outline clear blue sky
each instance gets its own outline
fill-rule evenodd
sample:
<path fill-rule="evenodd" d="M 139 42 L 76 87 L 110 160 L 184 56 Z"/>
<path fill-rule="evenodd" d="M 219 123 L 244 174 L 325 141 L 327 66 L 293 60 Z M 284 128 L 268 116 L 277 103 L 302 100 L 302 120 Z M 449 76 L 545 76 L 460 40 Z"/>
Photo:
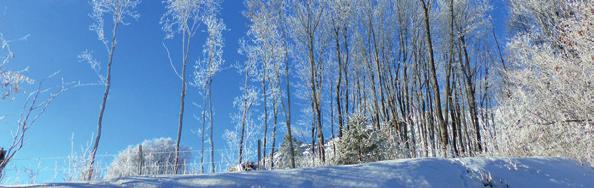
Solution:
<path fill-rule="evenodd" d="M 161 137 L 175 138 L 179 106 L 179 94 L 180 82 L 169 65 L 166 54 L 162 46 L 164 36 L 159 21 L 164 11 L 161 0 L 145 0 L 138 6 L 138 12 L 142 15 L 138 21 L 132 21 L 130 25 L 121 28 L 118 39 L 118 48 L 114 58 L 112 88 L 104 121 L 104 133 L 101 141 L 99 153 L 114 154 L 130 145 L 139 143 L 146 139 Z M 87 0 L 0 0 L 0 31 L 10 40 L 30 34 L 29 40 L 16 42 L 12 44 L 16 57 L 9 66 L 13 71 L 29 67 L 28 76 L 37 79 L 42 78 L 56 71 L 61 71 L 60 76 L 68 81 L 94 82 L 98 79 L 87 64 L 79 62 L 76 56 L 86 49 L 92 50 L 100 61 L 104 62 L 106 55 L 94 32 L 88 30 L 91 20 L 88 16 L 91 8 Z M 70 152 L 70 135 L 75 134 L 75 149 L 88 142 L 96 128 L 97 115 L 103 88 L 98 86 L 88 86 L 74 89 L 60 96 L 28 134 L 25 147 L 16 157 L 22 159 L 65 156 Z M 232 106 L 233 98 L 239 95 L 239 88 L 242 77 L 229 65 L 245 60 L 237 52 L 239 39 L 245 34 L 248 23 L 241 13 L 244 8 L 242 0 L 225 0 L 222 6 L 222 16 L 229 30 L 224 33 L 225 42 L 224 55 L 226 63 L 222 72 L 216 76 L 213 90 L 215 110 L 215 144 L 222 148 L 223 144 L 222 136 L 223 130 L 231 128 L 232 122 L 228 115 L 236 110 Z M 15 129 L 15 122 L 22 105 L 22 95 L 15 101 L 0 101 L 0 114 L 8 116 L 5 120 L 0 120 L 0 146 L 7 147 L 10 140 L 10 131 Z M 188 95 L 183 144 L 195 148 L 199 148 L 199 138 L 189 130 L 197 130 L 200 123 L 191 116 L 197 113 L 200 109 L 190 104 L 201 101 L 195 88 L 190 88 Z M 505 12 L 503 0 L 493 0 L 495 25 L 501 41 L 504 37 L 504 20 Z M 193 50 L 194 60 L 200 55 L 203 38 L 200 33 L 196 38 Z M 180 40 L 166 41 L 174 58 L 179 55 Z M 45 169 L 40 180 L 47 179 L 53 173 L 52 169 Z M 50 164 L 47 168 L 53 168 L 53 161 L 43 161 L 45 165 Z M 27 162 L 15 161 L 18 166 Z"/>

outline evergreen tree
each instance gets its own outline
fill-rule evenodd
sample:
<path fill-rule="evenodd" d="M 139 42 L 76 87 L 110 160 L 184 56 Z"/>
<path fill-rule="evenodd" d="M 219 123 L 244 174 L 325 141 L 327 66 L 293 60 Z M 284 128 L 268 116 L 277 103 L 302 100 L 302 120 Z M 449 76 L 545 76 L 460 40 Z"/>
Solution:
<path fill-rule="evenodd" d="M 338 156 L 336 160 L 336 164 L 352 164 L 382 160 L 381 153 L 383 147 L 382 143 L 386 142 L 378 130 L 372 129 L 371 122 L 364 115 L 358 114 L 354 114 L 349 117 L 348 123 L 350 129 L 345 132 L 338 143 Z"/>

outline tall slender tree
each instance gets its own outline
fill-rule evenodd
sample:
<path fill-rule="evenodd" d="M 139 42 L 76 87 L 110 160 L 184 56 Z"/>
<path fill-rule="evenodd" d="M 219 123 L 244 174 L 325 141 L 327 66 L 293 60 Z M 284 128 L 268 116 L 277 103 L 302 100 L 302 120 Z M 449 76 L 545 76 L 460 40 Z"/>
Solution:
<path fill-rule="evenodd" d="M 96 134 L 91 151 L 90 151 L 88 168 L 84 178 L 88 181 L 91 181 L 94 173 L 95 158 L 99 145 L 102 134 L 103 122 L 104 114 L 107 106 L 107 102 L 110 91 L 112 74 L 111 73 L 112 65 L 115 52 L 117 45 L 117 35 L 119 27 L 125 24 L 125 20 L 128 18 L 136 19 L 140 16 L 135 10 L 136 6 L 141 2 L 138 0 L 91 0 L 92 12 L 90 15 L 94 22 L 89 29 L 96 32 L 99 40 L 102 42 L 107 52 L 107 60 L 105 77 L 101 76 L 101 83 L 104 87 L 103 95 L 99 113 Z M 107 35 L 111 34 L 111 38 L 106 38 L 105 18 L 107 19 L 109 15 L 111 19 L 111 32 L 107 33 Z"/>
<path fill-rule="evenodd" d="M 322 5 L 322 1 L 318 0 L 308 0 L 306 1 L 292 1 L 294 14 L 291 18 L 293 27 L 296 33 L 293 34 L 296 42 L 300 45 L 302 50 L 301 54 L 302 54 L 308 58 L 304 61 L 308 63 L 309 75 L 307 79 L 310 94 L 311 104 L 311 109 L 313 114 L 312 119 L 313 128 L 317 129 L 317 136 L 319 157 L 323 163 L 325 162 L 324 139 L 322 124 L 321 101 L 321 74 L 320 70 L 323 65 L 320 61 L 321 57 L 318 53 L 323 51 L 321 47 L 317 45 L 321 30 L 320 27 L 325 9 Z"/>
<path fill-rule="evenodd" d="M 181 74 L 173 67 L 177 75 L 181 79 L 180 102 L 180 107 L 178 119 L 178 127 L 176 143 L 174 170 L 177 175 L 179 166 L 180 147 L 183 125 L 187 84 L 186 71 L 190 56 L 190 52 L 191 42 L 201 22 L 201 14 L 202 16 L 201 7 L 203 6 L 203 2 L 198 0 L 165 0 L 163 2 L 166 8 L 166 12 L 161 19 L 162 28 L 166 34 L 165 39 L 171 39 L 177 34 L 181 35 L 182 54 L 181 57 Z M 170 64 L 173 66 L 173 63 L 170 57 Z M 170 51 L 166 48 L 168 55 Z"/>
<path fill-rule="evenodd" d="M 425 36 L 427 44 L 427 48 L 429 55 L 429 66 L 431 73 L 431 81 L 433 90 L 433 94 L 435 102 L 435 109 L 437 121 L 439 126 L 441 130 L 440 133 L 441 149 L 443 156 L 447 156 L 448 138 L 448 130 L 445 122 L 443 116 L 441 105 L 441 101 L 439 84 L 437 78 L 437 74 L 434 57 L 433 45 L 431 33 L 430 18 L 429 18 L 431 7 L 431 2 L 427 2 L 424 0 L 420 0 L 423 9 L 425 32 Z"/>
<path fill-rule="evenodd" d="M 195 82 L 202 90 L 204 98 L 203 101 L 208 101 L 207 105 L 209 128 L 210 134 L 209 139 L 210 147 L 210 156 L 211 172 L 215 174 L 215 158 L 214 153 L 215 149 L 214 142 L 214 114 L 212 94 L 212 85 L 215 74 L 220 71 L 221 66 L 224 62 L 223 55 L 223 50 L 224 42 L 222 32 L 227 29 L 223 21 L 219 16 L 220 8 L 220 0 L 209 0 L 204 2 L 205 4 L 205 15 L 203 15 L 201 19 L 206 28 L 207 36 L 206 41 L 203 47 L 203 59 L 197 63 L 195 74 Z"/>

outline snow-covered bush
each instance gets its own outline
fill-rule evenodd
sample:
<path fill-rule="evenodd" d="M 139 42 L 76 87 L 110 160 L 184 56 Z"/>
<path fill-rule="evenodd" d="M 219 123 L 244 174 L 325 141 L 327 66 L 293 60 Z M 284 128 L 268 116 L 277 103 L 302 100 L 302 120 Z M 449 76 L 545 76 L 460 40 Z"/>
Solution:
<path fill-rule="evenodd" d="M 337 153 L 336 164 L 351 164 L 381 160 L 383 159 L 383 146 L 386 141 L 380 132 L 372 129 L 370 121 L 362 114 L 354 114 L 349 117 L 348 124 L 349 128 L 343 135 L 337 145 Z"/>
<path fill-rule="evenodd" d="M 146 140 L 141 144 L 142 148 L 142 156 L 140 154 L 138 145 L 131 145 L 119 153 L 110 166 L 108 170 L 107 177 L 108 179 L 126 176 L 153 175 L 174 174 L 175 152 L 175 142 L 170 138 L 158 138 L 151 140 Z M 180 159 L 179 168 L 181 172 L 188 172 L 190 168 L 186 165 L 191 159 L 191 153 L 189 148 L 182 148 L 180 154 Z"/>
<path fill-rule="evenodd" d="M 529 26 L 527 31 L 519 31 L 508 44 L 508 50 L 509 66 L 503 73 L 506 84 L 501 97 L 497 120 L 500 128 L 498 134 L 499 148 L 502 153 L 515 156 L 536 155 L 570 157 L 583 162 L 594 162 L 593 154 L 593 128 L 594 106 L 593 102 L 594 92 L 592 83 L 594 73 L 593 64 L 594 58 L 592 26 L 591 1 L 553 1 L 557 3 L 543 3 L 539 1 L 523 0 L 531 3 L 524 3 L 512 8 L 514 13 L 530 20 L 554 20 L 554 22 L 532 22 L 522 23 Z"/>

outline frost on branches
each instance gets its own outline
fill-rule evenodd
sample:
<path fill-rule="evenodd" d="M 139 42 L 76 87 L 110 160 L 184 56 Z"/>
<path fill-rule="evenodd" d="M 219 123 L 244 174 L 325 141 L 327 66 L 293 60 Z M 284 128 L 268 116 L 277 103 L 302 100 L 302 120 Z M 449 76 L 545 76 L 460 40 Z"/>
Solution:
<path fill-rule="evenodd" d="M 501 98 L 498 121 L 502 124 L 499 136 L 500 148 L 502 152 L 513 155 L 535 155 L 571 157 L 582 162 L 594 163 L 592 139 L 594 131 L 592 127 L 594 115 L 593 93 L 594 93 L 592 82 L 594 73 L 593 66 L 594 55 L 593 44 L 591 4 L 586 1 L 565 1 L 546 3 L 529 0 L 525 0 L 521 2 L 512 3 L 512 13 L 516 19 L 512 21 L 519 30 L 508 44 L 510 68 L 503 74 L 507 82 Z M 541 15 L 540 12 L 549 12 Z"/>
<path fill-rule="evenodd" d="M 4 38 L 4 34 L 0 33 L 0 99 L 5 99 L 9 97 L 20 90 L 20 87 L 22 83 L 32 84 L 34 80 L 28 77 L 23 74 L 24 71 L 9 71 L 6 67 L 9 62 L 14 58 L 14 54 L 11 49 L 10 44 L 11 41 Z M 23 40 L 27 38 L 24 36 Z"/>

